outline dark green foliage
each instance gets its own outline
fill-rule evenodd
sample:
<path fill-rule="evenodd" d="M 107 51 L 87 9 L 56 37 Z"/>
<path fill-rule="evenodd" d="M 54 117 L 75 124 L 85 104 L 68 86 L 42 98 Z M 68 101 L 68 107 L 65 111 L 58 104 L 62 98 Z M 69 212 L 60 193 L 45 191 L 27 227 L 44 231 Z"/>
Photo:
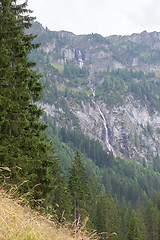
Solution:
<path fill-rule="evenodd" d="M 107 171 L 108 175 L 108 181 L 107 179 L 108 184 L 104 185 L 106 186 L 106 190 L 108 193 L 110 188 L 112 192 L 112 195 L 116 194 L 118 199 L 121 200 L 124 196 L 127 201 L 131 201 L 132 205 L 135 205 L 139 197 L 143 202 L 143 204 L 145 204 L 147 200 L 147 198 L 151 197 L 154 195 L 154 191 L 159 191 L 159 187 L 158 187 L 160 183 L 159 175 L 156 171 L 155 173 L 152 168 L 145 168 L 141 165 L 135 164 L 134 161 L 130 160 L 124 160 L 116 159 L 115 163 L 112 168 L 107 169 L 109 170 L 104 170 L 104 175 L 103 179 L 105 180 L 106 172 Z"/>
<path fill-rule="evenodd" d="M 24 8 L 26 4 L 20 7 L 15 5 L 14 1 L 6 1 L 1 1 L 1 27 L 0 40 L 1 51 L 0 60 L 1 64 L 0 69 L 1 89 L 0 94 L 1 104 L 0 106 L 2 115 L 0 121 L 1 155 L 1 164 L 5 164 L 9 167 L 22 166 L 19 162 L 27 161 L 26 153 L 36 138 L 45 127 L 45 125 L 37 123 L 37 119 L 42 115 L 42 111 L 30 102 L 40 99 L 39 98 L 42 88 L 41 84 L 38 83 L 39 76 L 30 68 L 34 66 L 34 63 L 30 62 L 27 57 L 33 48 L 37 47 L 37 45 L 32 45 L 33 36 L 28 36 L 24 34 L 24 28 L 31 25 L 32 18 L 28 18 L 28 22 L 25 16 L 24 18 L 21 14 L 27 11 Z M 26 141 L 26 149 L 24 146 Z"/>
<path fill-rule="evenodd" d="M 104 151 L 100 142 L 89 138 L 88 136 L 84 135 L 80 131 L 63 128 L 56 127 L 53 123 L 51 118 L 45 116 L 45 123 L 49 124 L 48 134 L 54 139 L 55 144 L 58 144 L 58 142 L 63 141 L 62 145 L 59 144 L 57 148 L 58 153 L 61 157 L 62 161 L 62 166 L 65 171 L 68 172 L 68 168 L 71 166 L 71 162 L 73 157 L 73 151 L 77 148 L 84 154 L 85 158 L 85 162 L 86 168 L 88 175 L 97 174 L 98 181 L 102 184 L 105 189 L 105 191 L 113 196 L 117 195 L 118 199 L 121 203 L 124 197 L 128 203 L 129 200 L 134 207 L 136 204 L 139 197 L 145 206 L 147 199 L 153 196 L 155 191 L 160 191 L 160 177 L 159 173 L 154 171 L 151 166 L 145 163 L 145 169 L 141 164 L 137 164 L 132 160 L 127 160 L 114 157 L 112 151 L 109 154 Z M 154 162 L 155 170 L 157 169 L 158 165 L 158 159 L 160 158 L 155 158 Z M 90 167 L 91 163 L 89 162 L 92 161 L 92 168 Z M 88 158 L 93 159 L 89 161 Z"/>
<path fill-rule="evenodd" d="M 64 69 L 63 73 L 64 77 L 65 77 L 71 80 L 78 78 L 85 78 L 83 77 L 87 78 L 88 77 L 88 73 L 87 69 L 83 68 L 79 68 L 78 66 L 69 65 L 65 64 L 64 67 Z M 72 85 L 71 82 L 70 85 Z"/>
<path fill-rule="evenodd" d="M 72 204 L 74 208 L 73 210 L 74 218 L 75 223 L 79 221 L 82 221 L 85 215 L 86 210 L 87 198 L 89 194 L 86 171 L 82 162 L 80 154 L 78 150 L 77 150 L 75 154 L 75 158 L 70 169 L 69 183 L 69 187 L 72 198 Z"/>
<path fill-rule="evenodd" d="M 140 240 L 140 236 L 138 222 L 136 215 L 134 211 L 132 211 L 132 212 L 129 225 L 129 229 L 127 235 L 127 240 Z"/>
<path fill-rule="evenodd" d="M 153 159 L 153 168 L 154 170 L 159 172 L 160 174 L 160 159 L 158 155 L 154 158 Z"/>
<path fill-rule="evenodd" d="M 73 144 L 74 148 L 77 148 L 88 157 L 91 158 L 96 165 L 101 166 L 105 165 L 106 166 L 110 166 L 111 162 L 107 153 L 103 148 L 101 143 L 98 140 L 90 139 L 89 136 L 85 135 L 80 131 L 76 130 L 72 130 L 68 129 L 62 127 L 60 131 L 59 136 L 62 140 L 63 142 L 67 143 L 71 142 Z"/>
<path fill-rule="evenodd" d="M 62 218 L 67 219 L 69 220 L 70 218 L 72 208 L 71 203 L 71 196 L 69 190 L 68 183 L 65 177 L 63 176 L 62 175 L 62 169 L 60 166 L 60 159 L 55 155 L 55 151 L 51 154 L 54 155 L 54 160 L 51 165 L 49 171 L 49 175 L 51 180 L 50 183 L 50 192 L 48 192 L 47 196 L 44 203 L 46 208 L 47 207 L 49 206 L 52 208 L 51 209 L 50 213 L 54 215 L 58 218 L 57 220 L 61 221 L 64 219 Z M 44 186 L 47 187 L 47 186 L 48 185 Z"/>
<path fill-rule="evenodd" d="M 157 203 L 153 201 L 149 200 L 146 208 L 146 225 L 147 229 L 148 237 L 149 240 L 158 240 L 160 236 L 159 233 L 160 235 L 160 211 L 159 211 Z"/>
<path fill-rule="evenodd" d="M 36 36 L 25 34 L 25 29 L 28 29 L 32 25 L 33 18 L 26 15 L 31 12 L 26 9 L 27 3 L 18 6 L 15 1 L 9 0 L 1 1 L 0 4 L 0 57 L 0 113 L 0 165 L 9 167 L 11 170 L 11 175 L 9 181 L 17 185 L 21 184 L 19 190 L 23 193 L 29 191 L 32 196 L 36 199 L 47 197 L 47 195 L 51 190 L 53 182 L 53 177 L 50 171 L 53 167 L 54 164 L 58 166 L 57 160 L 53 156 L 50 150 L 50 145 L 44 133 L 46 125 L 40 122 L 40 118 L 42 115 L 42 110 L 37 107 L 35 103 L 41 98 L 41 93 L 43 88 L 41 83 L 38 82 L 41 75 L 37 74 L 35 70 L 32 70 L 36 63 L 29 61 L 28 56 L 34 48 L 35 49 L 40 45 L 31 43 Z"/>
<path fill-rule="evenodd" d="M 129 92 L 133 94 L 135 98 L 139 99 L 144 103 L 145 103 L 147 99 L 150 106 L 150 108 L 156 108 L 159 110 L 159 97 L 160 88 L 159 77 L 156 77 L 154 72 L 144 73 L 144 72 L 140 70 L 136 71 L 125 69 L 117 69 L 119 70 L 112 69 L 114 70 L 110 70 L 98 73 L 95 76 L 97 80 L 101 80 L 103 78 L 104 80 L 102 85 L 98 84 L 97 83 L 96 97 L 105 98 L 107 102 L 107 104 L 109 103 L 112 105 L 123 102 L 121 96 L 127 96 L 125 95 L 130 93 Z"/>
<path fill-rule="evenodd" d="M 97 206 L 96 211 L 97 209 L 96 224 L 96 228 L 98 231 L 99 232 L 107 232 L 109 235 L 114 232 L 117 234 L 119 234 L 119 219 L 117 209 L 118 211 L 118 202 L 114 199 L 108 195 L 104 194 L 106 195 L 100 195 L 98 199 Z M 116 237 L 112 237 L 111 239 L 116 239 Z"/>

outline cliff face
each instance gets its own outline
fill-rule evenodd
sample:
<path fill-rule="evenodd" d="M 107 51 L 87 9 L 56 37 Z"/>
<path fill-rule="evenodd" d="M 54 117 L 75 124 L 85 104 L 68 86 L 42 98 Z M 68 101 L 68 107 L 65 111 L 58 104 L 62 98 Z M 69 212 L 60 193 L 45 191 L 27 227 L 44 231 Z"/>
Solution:
<path fill-rule="evenodd" d="M 89 103 L 82 103 L 81 109 L 73 106 L 72 107 L 72 112 L 78 117 L 80 126 L 82 131 L 90 136 L 90 137 L 102 140 L 105 149 L 109 151 L 112 150 L 114 155 L 116 156 L 128 158 L 133 158 L 137 160 L 142 159 L 151 160 L 153 156 L 160 154 L 160 114 L 157 110 L 150 115 L 146 106 L 142 106 L 139 102 L 134 100 L 132 96 L 129 96 L 126 101 L 124 105 L 116 106 L 112 109 L 107 107 L 107 105 L 102 102 L 98 102 L 91 106 Z M 57 109 L 54 105 L 50 105 L 46 103 L 40 103 L 39 105 L 44 109 L 46 113 L 54 118 L 59 115 L 62 116 L 63 110 L 61 109 Z M 58 124 L 63 125 L 60 120 Z"/>
<path fill-rule="evenodd" d="M 113 107 L 113 109 L 108 108 L 107 105 L 102 102 L 97 103 L 101 109 L 100 113 L 98 106 L 92 107 L 89 105 L 83 105 L 83 110 L 76 111 L 76 115 L 77 115 L 81 122 L 81 127 L 84 132 L 88 134 L 92 137 L 100 138 L 103 142 L 106 149 L 114 151 L 112 152 L 117 156 L 138 159 L 138 157 L 145 158 L 149 160 L 152 154 L 155 156 L 160 153 L 160 127 L 160 115 L 157 111 L 150 115 L 146 107 L 142 106 L 138 101 L 134 101 L 132 97 L 128 97 L 124 105 L 118 106 Z"/>
<path fill-rule="evenodd" d="M 160 94 L 159 90 L 160 82 L 159 74 L 160 68 L 160 33 L 155 32 L 151 33 L 144 32 L 140 34 L 134 34 L 130 36 L 112 36 L 105 38 L 97 34 L 77 36 L 73 34 L 64 31 L 58 32 L 51 32 L 48 30 L 39 30 L 39 23 L 37 27 L 39 33 L 38 42 L 42 42 L 40 49 L 34 53 L 33 58 L 38 64 L 38 68 L 44 75 L 43 82 L 48 85 L 44 100 L 39 104 L 45 111 L 48 115 L 52 116 L 55 122 L 60 125 L 75 127 L 74 123 L 75 119 L 78 123 L 76 127 L 81 129 L 85 133 L 94 138 L 99 138 L 103 142 L 104 148 L 108 151 L 113 151 L 115 156 L 129 158 L 133 158 L 138 161 L 141 159 L 151 160 L 153 156 L 160 154 L 160 111 L 158 107 L 160 100 Z M 52 99 L 50 96 L 52 87 L 56 87 L 59 94 L 56 99 L 54 93 Z M 66 65 L 68 66 L 71 73 L 65 72 Z M 128 75 L 124 75 L 119 69 L 125 70 Z M 72 71 L 73 66 L 77 69 L 78 73 Z M 148 90 L 144 89 L 147 83 Z M 87 73 L 83 74 L 84 68 Z M 116 75 L 113 70 L 117 70 Z M 131 80 L 131 70 L 133 77 Z M 34 29 L 37 29 L 35 23 Z M 123 82 L 123 89 L 121 86 Z"/>
<path fill-rule="evenodd" d="M 81 67 L 92 67 L 95 71 L 99 71 L 104 70 L 109 67 L 112 68 L 133 68 L 137 67 L 146 71 L 154 70 L 159 71 L 160 69 L 160 33 L 156 32 L 149 33 L 145 31 L 140 34 L 133 34 L 129 36 L 111 36 L 105 38 L 98 34 L 81 35 L 77 36 L 72 33 L 63 31 L 57 32 L 51 32 L 48 30 L 44 30 L 39 24 L 35 24 L 31 30 L 31 33 L 40 34 L 36 41 L 40 40 L 42 44 L 40 48 L 42 50 L 49 55 L 50 61 L 55 61 L 55 60 L 61 64 L 65 64 L 66 62 L 73 61 L 72 63 L 77 64 Z"/>

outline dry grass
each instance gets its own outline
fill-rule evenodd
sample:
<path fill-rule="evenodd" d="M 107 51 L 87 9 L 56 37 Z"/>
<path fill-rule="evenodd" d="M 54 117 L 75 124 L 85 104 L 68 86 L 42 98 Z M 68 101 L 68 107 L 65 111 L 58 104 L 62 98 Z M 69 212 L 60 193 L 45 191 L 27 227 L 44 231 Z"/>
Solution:
<path fill-rule="evenodd" d="M 69 229 L 68 227 L 64 225 L 57 228 L 54 222 L 49 219 L 49 217 L 39 216 L 38 213 L 32 210 L 28 206 L 22 207 L 19 200 L 12 199 L 11 197 L 2 190 L 0 190 L 0 239 L 3 240 L 41 240 L 69 240 L 82 240 L 97 239 L 96 235 L 93 231 L 93 233 L 87 236 L 85 232 L 81 231 L 75 234 L 73 230 Z"/>
<path fill-rule="evenodd" d="M 4 183 L 0 187 L 0 240 L 76 240 L 96 240 L 100 239 L 96 231 L 89 233 L 85 231 L 85 226 L 89 218 L 86 218 L 83 224 L 80 229 L 76 229 L 72 228 L 65 224 L 58 224 L 58 226 L 51 220 L 51 216 L 45 216 L 39 215 L 36 211 L 31 209 L 28 203 L 25 198 L 17 198 L 19 199 L 12 198 L 17 195 L 19 186 L 10 186 L 6 184 L 5 179 L 7 179 L 6 175 L 2 175 L 1 171 L 4 170 L 10 172 L 10 169 L 2 167 L 0 167 L 0 178 L 4 178 Z M 101 236 L 104 234 L 105 238 L 102 239 L 108 239 L 112 234 L 117 236 L 116 232 L 109 235 L 106 233 L 102 233 Z M 7 188 L 10 189 L 8 193 L 3 189 Z M 75 224 L 72 225 L 75 226 Z"/>

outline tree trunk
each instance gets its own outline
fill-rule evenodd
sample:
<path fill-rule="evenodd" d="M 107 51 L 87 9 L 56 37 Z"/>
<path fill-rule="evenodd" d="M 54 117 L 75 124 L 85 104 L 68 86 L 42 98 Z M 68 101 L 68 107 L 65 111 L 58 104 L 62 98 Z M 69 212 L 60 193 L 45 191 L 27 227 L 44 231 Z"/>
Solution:
<path fill-rule="evenodd" d="M 76 224 L 77 220 L 77 213 L 76 200 L 74 202 L 74 218 L 75 228 L 76 226 L 77 222 Z"/>

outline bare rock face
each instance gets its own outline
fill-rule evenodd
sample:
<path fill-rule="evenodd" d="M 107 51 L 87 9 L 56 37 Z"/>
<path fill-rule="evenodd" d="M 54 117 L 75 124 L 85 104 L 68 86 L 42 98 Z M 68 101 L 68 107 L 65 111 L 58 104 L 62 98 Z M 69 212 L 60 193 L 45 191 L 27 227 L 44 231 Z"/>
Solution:
<path fill-rule="evenodd" d="M 137 158 L 150 160 L 150 156 L 160 154 L 160 113 L 155 112 L 150 115 L 146 107 L 141 105 L 138 101 L 136 101 L 130 96 L 126 101 L 125 105 L 115 107 L 112 109 L 108 109 L 106 105 L 102 102 L 98 103 L 101 109 L 101 114 L 96 106 L 94 108 L 89 105 L 83 105 L 83 109 L 76 112 L 77 117 L 80 119 L 81 125 L 82 130 L 86 133 L 92 137 L 101 139 L 104 144 L 105 150 L 112 150 L 115 156 L 131 158 L 138 159 Z M 108 142 L 110 144 L 106 144 L 106 136 L 107 134 Z M 105 119 L 105 124 L 102 114 L 104 115 Z"/>
<path fill-rule="evenodd" d="M 89 135 L 92 138 L 99 139 L 103 142 L 104 148 L 108 151 L 112 151 L 115 156 L 124 158 L 133 158 L 139 161 L 143 159 L 150 161 L 153 157 L 160 153 L 160 112 L 155 111 L 150 114 L 145 106 L 142 106 L 140 102 L 134 100 L 132 96 L 129 96 L 126 101 L 124 105 L 113 107 L 115 108 L 108 108 L 106 104 L 102 102 L 95 102 L 92 106 L 88 103 L 82 103 L 81 109 L 73 106 L 72 105 L 72 110 L 77 117 L 78 117 L 81 129 L 84 133 Z M 61 109 L 56 109 L 54 105 L 51 105 L 42 103 L 40 104 L 47 114 L 53 117 L 63 111 Z"/>

